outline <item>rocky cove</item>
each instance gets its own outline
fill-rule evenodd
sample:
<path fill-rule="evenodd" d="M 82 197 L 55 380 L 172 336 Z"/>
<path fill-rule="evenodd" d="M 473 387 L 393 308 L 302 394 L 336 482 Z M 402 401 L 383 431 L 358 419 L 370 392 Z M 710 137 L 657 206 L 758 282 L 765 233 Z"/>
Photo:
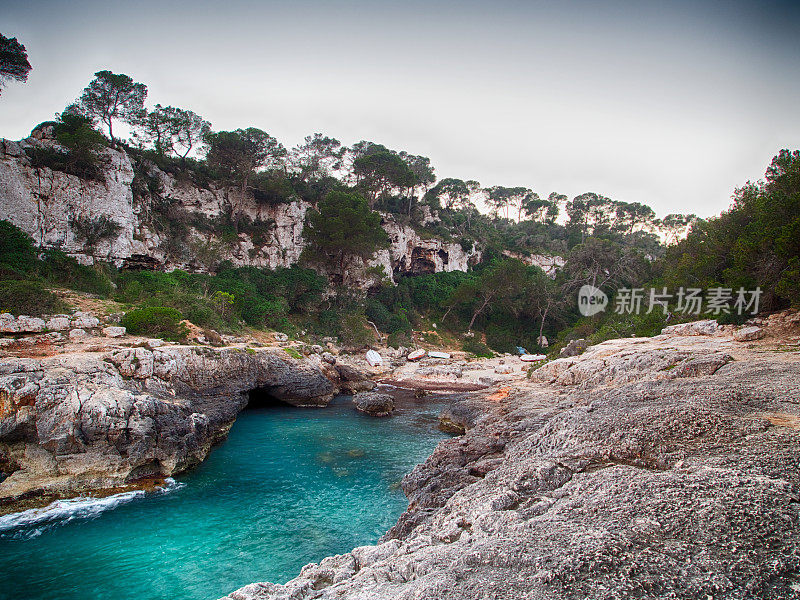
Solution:
<path fill-rule="evenodd" d="M 72 343 L 62 353 L 39 358 L 6 356 L 2 361 L 0 437 L 6 478 L 0 485 L 6 513 L 61 497 L 142 489 L 201 463 L 229 430 L 253 390 L 297 407 L 324 406 L 342 389 L 352 392 L 373 387 L 370 378 L 390 378 L 418 388 L 484 389 L 454 396 L 440 419 L 464 434 L 443 442 L 402 480 L 409 507 L 375 546 L 362 546 L 308 565 L 287 584 L 255 583 L 231 594 L 228 598 L 488 598 L 658 597 L 797 598 L 800 558 L 798 468 L 800 445 L 798 318 L 794 313 L 781 313 L 751 325 L 750 332 L 708 321 L 668 328 L 658 337 L 614 340 L 589 347 L 583 354 L 551 361 L 534 370 L 512 357 L 477 361 L 428 359 L 416 365 L 392 358 L 385 368 L 370 369 L 359 357 L 340 357 L 334 366 L 315 353 L 294 360 L 281 348 L 179 346 L 144 340 L 92 336 Z"/>

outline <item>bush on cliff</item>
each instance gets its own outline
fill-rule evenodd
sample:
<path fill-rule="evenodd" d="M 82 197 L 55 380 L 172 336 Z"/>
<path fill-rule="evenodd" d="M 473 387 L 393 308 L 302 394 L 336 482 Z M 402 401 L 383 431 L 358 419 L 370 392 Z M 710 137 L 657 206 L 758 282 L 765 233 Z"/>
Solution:
<path fill-rule="evenodd" d="M 121 320 L 121 325 L 126 327 L 128 333 L 135 335 L 143 335 L 175 341 L 184 341 L 189 331 L 181 322 L 183 318 L 180 312 L 170 307 L 146 307 L 127 312 Z"/>
<path fill-rule="evenodd" d="M 48 290 L 39 282 L 20 280 L 0 281 L 0 312 L 9 312 L 16 315 L 44 315 L 59 313 L 66 309 L 64 303 L 54 294 Z"/>
<path fill-rule="evenodd" d="M 25 150 L 34 168 L 46 167 L 85 179 L 90 179 L 102 182 L 105 180 L 100 153 L 108 144 L 104 136 L 94 128 L 92 120 L 78 112 L 69 106 L 58 118 L 53 127 L 55 138 L 64 150 L 42 146 L 35 146 Z"/>
<path fill-rule="evenodd" d="M 43 253 L 42 258 L 38 266 L 38 270 L 42 278 L 48 282 L 75 290 L 89 293 L 104 297 L 110 296 L 114 287 L 111 278 L 115 270 L 112 266 L 98 263 L 92 266 L 81 265 L 73 258 L 58 250 L 48 250 Z"/>

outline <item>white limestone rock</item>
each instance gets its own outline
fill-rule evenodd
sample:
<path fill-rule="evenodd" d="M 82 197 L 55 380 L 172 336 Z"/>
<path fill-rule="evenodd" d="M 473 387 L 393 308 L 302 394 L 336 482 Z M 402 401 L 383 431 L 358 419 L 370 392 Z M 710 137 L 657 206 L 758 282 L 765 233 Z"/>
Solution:
<path fill-rule="evenodd" d="M 734 340 L 740 342 L 753 341 L 764 337 L 765 332 L 762 328 L 755 326 L 745 327 L 734 331 L 733 336 Z"/>
<path fill-rule="evenodd" d="M 661 333 L 667 335 L 714 335 L 720 328 L 719 324 L 714 319 L 708 319 L 687 323 L 677 324 L 665 327 Z"/>
<path fill-rule="evenodd" d="M 103 328 L 103 334 L 107 337 L 116 338 L 124 336 L 126 333 L 126 328 L 121 326 L 110 326 Z"/>
<path fill-rule="evenodd" d="M 70 329 L 71 325 L 71 321 L 70 318 L 64 315 L 57 315 L 50 318 L 46 323 L 46 329 L 53 331 L 64 331 Z"/>
<path fill-rule="evenodd" d="M 69 331 L 69 339 L 72 341 L 79 341 L 87 338 L 89 334 L 83 329 L 79 328 L 76 328 Z"/>
<path fill-rule="evenodd" d="M 99 319 L 88 313 L 76 312 L 71 322 L 71 326 L 74 328 L 91 329 L 98 327 L 100 323 Z"/>
<path fill-rule="evenodd" d="M 2 313 L 0 316 L 0 333 L 19 333 L 19 328 L 16 318 L 12 314 L 8 313 Z"/>
<path fill-rule="evenodd" d="M 46 327 L 46 323 L 43 319 L 24 315 L 19 315 L 16 320 L 18 331 L 21 333 L 36 333 L 44 331 Z"/>

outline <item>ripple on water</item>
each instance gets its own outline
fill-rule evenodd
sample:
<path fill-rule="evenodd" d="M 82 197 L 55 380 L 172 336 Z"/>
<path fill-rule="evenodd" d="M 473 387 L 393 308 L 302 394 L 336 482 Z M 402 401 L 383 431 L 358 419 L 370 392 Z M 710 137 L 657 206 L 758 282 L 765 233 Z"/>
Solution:
<path fill-rule="evenodd" d="M 145 495 L 144 490 L 135 490 L 111 495 L 99 498 L 88 496 L 57 500 L 44 507 L 30 509 L 17 513 L 0 516 L 0 539 L 7 538 L 22 540 L 36 537 L 51 528 L 65 525 L 75 520 L 96 518 L 105 512 Z M 167 478 L 164 486 L 154 493 L 163 494 L 182 488 L 184 484 L 176 482 L 173 478 Z"/>

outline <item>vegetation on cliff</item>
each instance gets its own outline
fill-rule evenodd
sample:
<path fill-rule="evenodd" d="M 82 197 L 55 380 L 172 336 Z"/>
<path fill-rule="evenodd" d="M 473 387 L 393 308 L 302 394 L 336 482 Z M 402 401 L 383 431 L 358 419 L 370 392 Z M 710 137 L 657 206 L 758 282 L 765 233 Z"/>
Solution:
<path fill-rule="evenodd" d="M 1 259 L 3 281 L 32 281 L 31 298 L 50 286 L 64 286 L 114 298 L 131 306 L 170 307 L 200 326 L 231 331 L 243 325 L 338 335 L 357 345 L 371 341 L 369 321 L 395 344 L 410 344 L 412 331 L 437 326 L 442 334 L 449 332 L 480 353 L 487 345 L 498 352 L 541 348 L 542 336 L 565 342 L 577 336 L 597 340 L 624 335 L 650 335 L 668 322 L 683 318 L 672 304 L 639 314 L 614 312 L 613 299 L 620 288 L 762 288 L 762 308 L 775 309 L 800 303 L 800 182 L 799 152 L 780 151 L 767 172 L 765 182 L 748 183 L 735 192 L 733 207 L 719 217 L 703 221 L 692 215 L 670 214 L 659 220 L 649 206 L 588 192 L 570 199 L 555 191 L 544 197 L 526 187 L 482 186 L 476 181 L 437 177 L 429 158 L 364 140 L 349 146 L 319 132 L 288 149 L 269 133 L 253 127 L 217 132 L 203 117 L 187 109 L 157 104 L 151 111 L 143 107 L 148 88 L 125 75 L 100 70 L 76 103 L 48 123 L 57 145 L 35 145 L 27 150 L 33 167 L 47 167 L 87 179 L 103 180 L 106 146 L 116 145 L 131 157 L 136 175 L 132 190 L 159 233 L 179 252 L 191 252 L 205 273 L 119 272 L 109 265 L 82 266 L 56 250 L 39 252 L 8 224 Z M 299 200 L 311 203 L 303 233 L 306 245 L 301 261 L 318 272 L 296 265 L 287 269 L 234 268 L 225 259 L 225 245 L 246 232 L 257 245 L 269 236 L 273 223 L 249 218 L 242 203 L 281 204 Z M 354 266 L 365 265 L 390 242 L 382 224 L 387 219 L 412 228 L 421 236 L 458 244 L 474 257 L 469 272 L 392 274 L 372 266 L 372 287 L 360 294 L 347 277 Z M 150 167 L 156 167 L 196 186 L 229 190 L 226 211 L 213 218 L 176 210 Z M 71 227 L 88 248 L 115 235 L 115 223 L 74 216 Z M 574 299 L 584 285 L 595 286 L 613 300 L 607 311 L 590 317 L 580 316 Z M 560 256 L 564 266 L 546 275 L 534 255 Z M 112 137 L 116 120 L 132 126 L 130 143 Z M 10 311 L 32 305 L 21 300 Z M 721 319 L 735 318 L 725 312 L 712 315 Z M 108 138 L 97 129 L 98 120 L 106 128 Z"/>

